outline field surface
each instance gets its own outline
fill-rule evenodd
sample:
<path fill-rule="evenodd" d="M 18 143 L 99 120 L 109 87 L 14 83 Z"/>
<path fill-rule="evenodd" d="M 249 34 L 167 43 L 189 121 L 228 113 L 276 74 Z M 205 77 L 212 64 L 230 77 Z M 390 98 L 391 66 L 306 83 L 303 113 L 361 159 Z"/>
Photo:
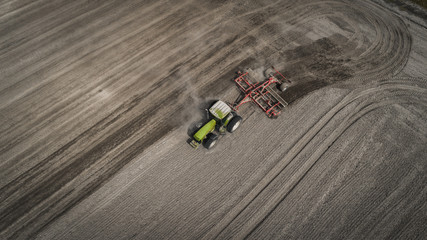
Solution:
<path fill-rule="evenodd" d="M 420 239 L 427 236 L 427 30 L 426 11 L 410 3 L 397 4 L 378 0 L 367 1 L 333 0 L 266 1 L 126 0 L 90 1 L 0 0 L 0 239 L 295 239 Z M 234 82 L 235 71 L 250 68 L 260 74 L 272 64 L 292 81 L 292 86 L 281 96 L 290 103 L 278 119 L 269 119 L 256 105 L 242 105 L 240 113 L 245 121 L 235 133 L 222 136 L 213 150 L 193 149 L 186 143 L 193 125 L 203 118 L 209 103 L 217 99 L 233 103 L 240 94 Z"/>

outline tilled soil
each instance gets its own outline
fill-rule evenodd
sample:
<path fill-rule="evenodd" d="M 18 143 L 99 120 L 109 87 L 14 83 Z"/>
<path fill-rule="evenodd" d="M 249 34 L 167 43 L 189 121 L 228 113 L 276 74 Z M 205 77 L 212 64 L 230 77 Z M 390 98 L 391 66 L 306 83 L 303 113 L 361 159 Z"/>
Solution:
<path fill-rule="evenodd" d="M 2 239 L 71 239 L 246 238 L 415 238 L 425 236 L 426 206 L 427 81 L 426 54 L 427 24 L 418 11 L 416 16 L 390 3 L 378 1 L 205 1 L 51 1 L 0 1 L 0 179 L 0 235 Z M 233 102 L 240 95 L 232 80 L 237 70 L 249 67 L 261 73 L 272 64 L 292 82 L 292 86 L 281 96 L 291 103 L 277 120 L 268 119 L 256 106 L 248 105 L 241 108 L 244 123 L 236 133 L 223 136 L 214 150 L 193 150 L 186 142 L 191 124 L 203 119 L 204 107 L 215 98 Z"/>

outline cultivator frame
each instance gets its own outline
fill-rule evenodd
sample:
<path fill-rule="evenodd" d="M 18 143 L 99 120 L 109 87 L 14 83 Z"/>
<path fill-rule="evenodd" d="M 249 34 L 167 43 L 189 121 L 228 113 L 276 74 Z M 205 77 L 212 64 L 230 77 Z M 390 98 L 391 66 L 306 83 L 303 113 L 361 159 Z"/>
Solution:
<path fill-rule="evenodd" d="M 268 79 L 260 82 L 252 83 L 249 79 L 249 71 L 243 72 L 239 71 L 238 76 L 234 79 L 240 90 L 245 94 L 241 100 L 236 101 L 234 105 L 232 106 L 235 111 L 238 111 L 239 107 L 245 103 L 252 102 L 259 106 L 270 118 L 276 118 L 281 112 L 282 108 L 288 105 L 288 103 L 272 88 L 271 84 L 280 84 L 284 82 L 289 82 L 282 74 L 273 67 L 275 73 L 270 75 Z M 281 81 L 277 80 L 281 77 Z"/>

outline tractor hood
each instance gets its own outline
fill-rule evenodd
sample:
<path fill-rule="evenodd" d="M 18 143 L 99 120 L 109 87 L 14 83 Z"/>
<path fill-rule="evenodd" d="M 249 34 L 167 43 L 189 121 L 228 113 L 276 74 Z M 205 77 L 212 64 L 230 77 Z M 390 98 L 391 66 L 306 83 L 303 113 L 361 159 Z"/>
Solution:
<path fill-rule="evenodd" d="M 193 137 L 195 137 L 193 138 L 199 142 L 200 142 L 204 140 L 207 134 L 208 134 L 214 130 L 216 125 L 216 121 L 213 119 L 212 119 L 196 132 Z"/>
<path fill-rule="evenodd" d="M 221 120 L 225 117 L 231 112 L 231 108 L 225 103 L 224 102 L 219 100 L 209 109 L 209 112 L 215 117 Z"/>

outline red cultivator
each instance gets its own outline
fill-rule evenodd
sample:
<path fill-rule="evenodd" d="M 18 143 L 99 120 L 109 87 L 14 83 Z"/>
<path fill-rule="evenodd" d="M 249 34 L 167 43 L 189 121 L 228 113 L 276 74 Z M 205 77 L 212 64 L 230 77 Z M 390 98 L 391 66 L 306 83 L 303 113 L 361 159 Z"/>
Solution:
<path fill-rule="evenodd" d="M 276 118 L 280 113 L 282 108 L 289 104 L 275 91 L 273 86 L 278 86 L 281 91 L 285 91 L 289 85 L 290 81 L 288 80 L 279 72 L 273 68 L 271 69 L 275 70 L 268 74 L 269 78 L 263 81 L 259 81 L 252 83 L 249 79 L 250 72 L 252 72 L 250 69 L 244 73 L 239 71 L 238 76 L 234 81 L 236 82 L 240 89 L 244 94 L 243 99 L 236 101 L 233 107 L 236 112 L 240 106 L 245 103 L 249 102 L 253 102 L 257 105 L 266 113 L 268 117 L 272 118 Z"/>

